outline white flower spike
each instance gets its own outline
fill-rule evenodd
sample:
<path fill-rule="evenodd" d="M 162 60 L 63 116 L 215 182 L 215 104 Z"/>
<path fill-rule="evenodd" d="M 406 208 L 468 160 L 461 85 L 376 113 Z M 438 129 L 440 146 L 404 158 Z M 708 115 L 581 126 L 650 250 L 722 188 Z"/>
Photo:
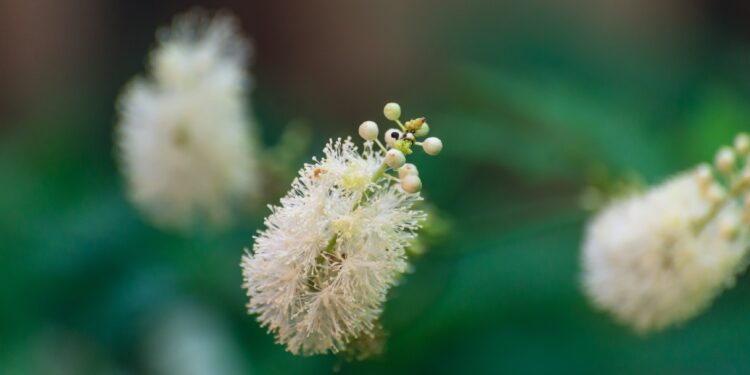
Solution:
<path fill-rule="evenodd" d="M 750 188 L 750 179 L 744 178 L 745 172 L 735 170 L 734 152 L 723 149 L 717 156 L 717 169 L 722 170 L 722 176 L 715 177 L 708 166 L 702 165 L 693 171 L 682 174 L 647 192 L 614 202 L 595 217 L 588 226 L 583 248 L 583 282 L 587 294 L 596 306 L 613 314 L 617 319 L 642 333 L 661 330 L 682 323 L 703 311 L 718 294 L 734 284 L 737 274 L 745 268 L 750 242 L 749 207 L 741 201 Z"/>
<path fill-rule="evenodd" d="M 695 173 L 695 177 L 701 191 L 706 192 L 710 187 L 713 182 L 713 173 L 710 166 L 707 164 L 700 164 Z"/>
<path fill-rule="evenodd" d="M 410 174 L 400 179 L 401 186 L 406 192 L 413 193 L 419 192 L 421 190 L 422 186 L 421 180 L 418 175 Z"/>
<path fill-rule="evenodd" d="M 361 154 L 350 139 L 329 142 L 324 151 L 324 157 L 302 168 L 290 191 L 265 221 L 266 228 L 256 236 L 253 250 L 242 257 L 243 286 L 249 298 L 248 309 L 291 353 L 307 355 L 356 350 L 349 345 L 364 337 L 375 337 L 379 327 L 378 320 L 389 289 L 396 284 L 407 268 L 405 247 L 412 242 L 425 214 L 413 206 L 421 199 L 414 178 L 418 179 L 413 164 L 404 164 L 405 154 L 399 149 L 376 149 L 373 141 L 366 141 Z M 412 171 L 400 180 L 391 174 L 399 167 Z M 408 148 L 410 142 L 398 139 L 403 148 Z"/>
<path fill-rule="evenodd" d="M 238 35 L 236 21 L 225 15 L 210 17 L 197 11 L 176 17 L 171 28 L 160 30 L 157 46 L 150 56 L 150 74 L 135 79 L 127 86 L 119 100 L 120 118 L 116 133 L 121 167 L 126 178 L 131 200 L 156 224 L 171 229 L 187 229 L 197 220 L 206 221 L 215 227 L 222 227 L 229 221 L 233 202 L 255 194 L 259 185 L 252 125 L 245 108 L 248 80 L 245 70 L 249 45 Z"/>
<path fill-rule="evenodd" d="M 417 131 L 416 131 L 414 135 L 418 138 L 422 138 L 427 136 L 429 133 L 429 126 L 426 122 L 422 124 L 421 128 Z"/>

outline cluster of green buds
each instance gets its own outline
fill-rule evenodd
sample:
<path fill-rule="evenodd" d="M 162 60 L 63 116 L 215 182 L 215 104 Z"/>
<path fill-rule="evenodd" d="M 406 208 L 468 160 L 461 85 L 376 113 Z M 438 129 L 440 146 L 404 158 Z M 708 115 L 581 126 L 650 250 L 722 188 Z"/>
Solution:
<path fill-rule="evenodd" d="M 398 181 L 405 192 L 414 193 L 421 191 L 422 184 L 417 168 L 414 164 L 406 163 L 406 156 L 413 153 L 412 148 L 416 146 L 420 147 L 429 155 L 437 155 L 441 152 L 443 145 L 441 140 L 436 137 L 429 137 L 420 142 L 419 139 L 426 137 L 429 133 L 430 128 L 424 117 L 409 120 L 404 123 L 400 120 L 401 116 L 401 106 L 396 103 L 387 103 L 384 108 L 383 113 L 387 119 L 396 123 L 399 128 L 389 128 L 384 135 L 385 146 L 378 138 L 379 132 L 378 125 L 372 121 L 366 121 L 359 126 L 359 135 L 368 142 L 375 142 L 385 154 L 384 165 L 398 172 Z"/>
<path fill-rule="evenodd" d="M 735 202 L 743 205 L 745 214 L 743 221 L 750 222 L 750 164 L 748 158 L 750 154 L 750 135 L 741 133 L 736 136 L 733 146 L 724 146 L 717 152 L 713 165 L 705 164 L 699 166 L 695 174 L 702 195 L 711 204 L 708 213 L 696 223 L 696 230 L 702 230 L 729 202 Z M 729 237 L 734 237 L 740 223 L 732 222 L 720 222 L 722 235 Z"/>

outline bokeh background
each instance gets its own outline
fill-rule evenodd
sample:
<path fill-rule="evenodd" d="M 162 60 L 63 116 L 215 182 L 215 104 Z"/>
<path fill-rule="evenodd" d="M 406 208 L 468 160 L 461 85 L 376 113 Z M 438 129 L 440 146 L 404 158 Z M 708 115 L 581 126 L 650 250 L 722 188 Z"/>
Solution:
<path fill-rule="evenodd" d="M 716 374 L 750 372 L 750 279 L 744 277 L 707 312 L 682 327 L 646 337 L 637 336 L 591 308 L 580 290 L 578 257 L 582 233 L 593 199 L 638 182 L 656 183 L 682 169 L 712 157 L 714 150 L 750 125 L 750 6 L 743 0 L 570 0 L 494 1 L 488 0 L 284 1 L 4 0 L 0 2 L 0 374 L 321 374 L 336 368 L 343 374 L 566 373 Z M 256 114 L 264 145 L 272 147 L 282 141 L 285 130 L 302 123 L 312 130 L 303 159 L 317 155 L 328 137 L 356 135 L 356 126 L 366 118 L 382 121 L 382 104 L 398 100 L 407 116 L 427 115 L 433 131 L 447 145 L 439 158 L 417 157 L 428 200 L 435 204 L 448 229 L 414 264 L 414 269 L 390 295 L 383 321 L 390 334 L 384 356 L 365 362 L 338 364 L 336 357 L 293 357 L 245 313 L 239 259 L 269 210 L 262 207 L 223 235 L 183 236 L 156 230 L 128 203 L 115 162 L 112 133 L 117 118 L 114 103 L 123 84 L 142 71 L 156 28 L 194 5 L 235 12 L 255 46 L 251 107 Z M 266 200 L 274 204 L 283 191 L 277 188 Z"/>

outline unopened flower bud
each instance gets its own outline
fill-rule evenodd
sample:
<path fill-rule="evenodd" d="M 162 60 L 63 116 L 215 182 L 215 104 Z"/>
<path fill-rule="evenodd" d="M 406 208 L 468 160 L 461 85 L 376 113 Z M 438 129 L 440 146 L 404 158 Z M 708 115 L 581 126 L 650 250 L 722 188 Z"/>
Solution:
<path fill-rule="evenodd" d="M 395 121 L 399 119 L 401 115 L 401 109 L 399 104 L 391 102 L 392 103 L 387 103 L 384 108 L 383 112 L 385 116 L 388 120 Z"/>
<path fill-rule="evenodd" d="M 367 141 L 372 141 L 376 139 L 378 135 L 379 131 L 378 126 L 375 122 L 371 121 L 364 121 L 359 127 L 358 131 L 360 136 Z"/>
<path fill-rule="evenodd" d="M 416 193 L 420 191 L 422 187 L 422 183 L 420 178 L 416 175 L 410 174 L 412 175 L 407 175 L 400 179 L 401 187 L 402 185 L 403 190 L 409 193 Z"/>
<path fill-rule="evenodd" d="M 419 174 L 417 167 L 413 164 L 411 163 L 407 163 L 398 169 L 399 176 L 402 180 L 405 176 L 410 175 L 414 175 L 418 176 Z"/>
<path fill-rule="evenodd" d="M 425 121 L 415 133 L 416 138 L 420 138 L 424 137 L 428 135 L 430 129 L 428 124 Z"/>
<path fill-rule="evenodd" d="M 385 162 L 390 168 L 397 169 L 404 165 L 406 159 L 405 158 L 404 154 L 400 151 L 396 149 L 389 149 L 385 156 Z"/>
<path fill-rule="evenodd" d="M 736 161 L 736 157 L 734 152 L 731 148 L 727 147 L 722 147 L 719 151 L 716 156 L 715 163 L 717 169 L 721 172 L 725 174 L 731 173 L 735 166 Z"/>
<path fill-rule="evenodd" d="M 750 151 L 750 136 L 746 133 L 739 133 L 735 139 L 734 146 L 735 150 L 739 155 L 743 156 L 747 155 Z"/>
<path fill-rule="evenodd" d="M 706 191 L 710 186 L 713 181 L 713 174 L 711 168 L 708 164 L 701 164 L 695 172 L 695 178 L 697 183 L 699 187 L 702 191 Z"/>
<path fill-rule="evenodd" d="M 434 137 L 430 137 L 425 140 L 422 145 L 425 152 L 430 155 L 434 156 L 439 154 L 443 147 L 442 141 L 438 138 Z"/>

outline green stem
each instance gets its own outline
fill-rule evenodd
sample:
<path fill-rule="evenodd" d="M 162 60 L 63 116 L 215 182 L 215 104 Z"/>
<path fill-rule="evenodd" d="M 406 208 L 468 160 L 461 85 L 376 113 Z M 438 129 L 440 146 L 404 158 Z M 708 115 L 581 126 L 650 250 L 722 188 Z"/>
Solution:
<path fill-rule="evenodd" d="M 325 254 L 333 254 L 335 249 L 338 238 L 338 234 L 334 234 L 326 246 L 320 254 L 316 258 L 316 264 L 320 265 L 324 264 L 326 260 Z M 320 275 L 315 275 L 310 278 L 309 284 L 310 288 L 314 291 L 320 291 Z"/>
<path fill-rule="evenodd" d="M 402 131 L 406 131 L 406 128 L 400 120 L 401 119 L 397 119 L 394 121 L 398 124 Z"/>
<path fill-rule="evenodd" d="M 376 139 L 375 138 L 375 142 L 379 147 L 382 152 L 387 152 L 387 151 L 386 147 L 382 144 L 380 140 Z"/>
<path fill-rule="evenodd" d="M 325 253 L 332 253 L 336 246 L 336 244 L 338 239 L 338 235 L 337 233 L 333 235 L 333 236 L 323 251 Z"/>
<path fill-rule="evenodd" d="M 383 176 L 388 167 L 388 166 L 384 161 L 379 168 L 374 174 L 371 179 L 372 182 L 375 182 Z"/>

